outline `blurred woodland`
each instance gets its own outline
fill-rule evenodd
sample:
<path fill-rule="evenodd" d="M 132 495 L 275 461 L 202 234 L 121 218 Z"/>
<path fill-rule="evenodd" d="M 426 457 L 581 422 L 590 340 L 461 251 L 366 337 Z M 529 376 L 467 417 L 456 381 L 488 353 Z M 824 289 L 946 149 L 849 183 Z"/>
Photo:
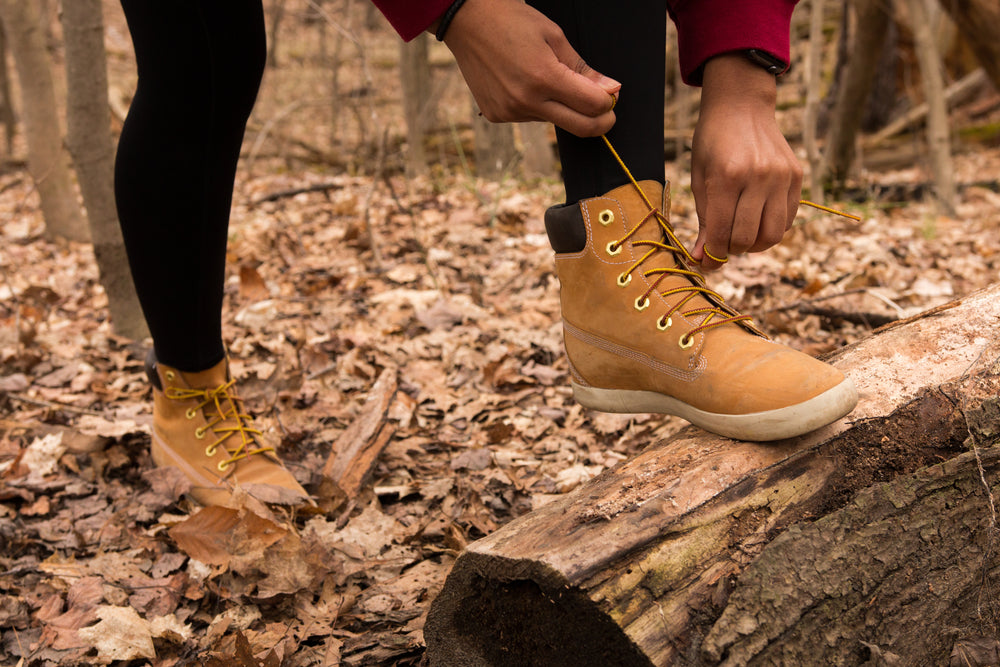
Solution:
<path fill-rule="evenodd" d="M 282 446 L 282 456 L 321 507 L 290 515 L 241 497 L 233 508 L 200 508 L 187 502 L 181 479 L 153 468 L 148 449 L 151 406 L 142 363 L 149 345 L 124 258 L 111 187 L 114 145 L 136 83 L 131 43 L 120 7 L 112 0 L 0 0 L 0 125 L 0 461 L 0 665 L 418 665 L 425 658 L 425 613 L 465 545 L 560 497 L 686 426 L 672 417 L 589 413 L 573 402 L 562 345 L 557 282 L 542 222 L 544 208 L 563 200 L 553 130 L 544 124 L 493 125 L 480 118 L 448 48 L 426 35 L 404 45 L 373 6 L 360 0 L 265 0 L 269 44 L 267 72 L 245 139 L 233 205 L 223 331 L 243 398 Z M 996 0 L 801 0 L 793 17 L 791 70 L 779 79 L 779 122 L 806 168 L 806 198 L 861 215 L 860 223 L 806 208 L 781 245 L 763 254 L 736 257 L 708 283 L 780 342 L 819 356 L 866 338 L 876 329 L 1000 282 L 1000 14 Z M 665 171 L 673 190 L 672 223 L 688 243 L 697 235 L 688 159 L 700 92 L 679 83 L 675 52 L 668 46 Z M 937 652 L 917 664 L 988 664 L 1000 651 L 1000 611 L 994 598 L 975 632 L 958 637 L 931 626 Z M 844 647 L 839 664 L 896 664 L 863 640 Z M 715 664 L 704 656 L 682 664 Z"/>

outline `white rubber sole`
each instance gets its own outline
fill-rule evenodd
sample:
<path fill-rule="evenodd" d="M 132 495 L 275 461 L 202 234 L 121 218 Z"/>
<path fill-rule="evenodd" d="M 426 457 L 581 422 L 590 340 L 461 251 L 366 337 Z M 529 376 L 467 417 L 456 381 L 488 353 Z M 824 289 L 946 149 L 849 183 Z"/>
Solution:
<path fill-rule="evenodd" d="M 789 438 L 807 433 L 833 422 L 851 412 L 858 402 L 858 394 L 852 381 L 847 379 L 821 394 L 801 403 L 769 411 L 744 414 L 723 414 L 704 411 L 669 396 L 650 391 L 603 389 L 583 386 L 573 382 L 574 397 L 583 406 L 595 410 L 614 413 L 658 413 L 678 416 L 708 431 L 738 440 L 767 441 Z"/>

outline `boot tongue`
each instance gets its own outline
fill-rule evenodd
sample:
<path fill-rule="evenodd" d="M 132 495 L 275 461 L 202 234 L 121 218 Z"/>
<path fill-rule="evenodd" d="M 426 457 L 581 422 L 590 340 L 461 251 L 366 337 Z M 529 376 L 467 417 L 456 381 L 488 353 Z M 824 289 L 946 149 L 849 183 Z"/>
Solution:
<path fill-rule="evenodd" d="M 657 216 L 651 214 L 647 216 L 649 207 L 634 185 L 631 185 L 628 201 L 628 212 L 627 217 L 630 231 L 638 224 L 640 228 L 630 237 L 633 244 L 639 241 L 649 241 L 671 245 L 675 243 L 666 236 Z M 658 206 L 663 218 L 669 223 L 670 197 L 668 188 L 656 181 L 640 181 L 638 185 L 648 202 L 654 206 Z M 647 260 L 651 265 L 664 266 L 664 262 L 685 268 L 685 264 L 675 257 L 668 259 L 662 251 Z M 635 248 L 636 253 L 643 255 L 653 247 L 643 244 Z"/>
<path fill-rule="evenodd" d="M 180 373 L 191 389 L 215 389 L 228 381 L 229 377 L 227 360 L 224 359 L 216 365 L 206 370 L 195 372 L 186 372 Z"/>

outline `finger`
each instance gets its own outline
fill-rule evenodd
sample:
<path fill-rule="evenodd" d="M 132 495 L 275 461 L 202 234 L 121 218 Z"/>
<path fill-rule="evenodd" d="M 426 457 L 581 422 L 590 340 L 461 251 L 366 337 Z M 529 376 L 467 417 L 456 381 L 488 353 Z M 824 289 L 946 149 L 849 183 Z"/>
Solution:
<path fill-rule="evenodd" d="M 762 217 L 764 210 L 765 198 L 754 191 L 744 190 L 741 194 L 738 201 L 733 219 L 733 225 L 731 229 L 728 247 L 731 254 L 743 254 L 750 250 L 756 243 L 762 223 Z"/>
<path fill-rule="evenodd" d="M 561 39 L 555 40 L 550 39 L 548 43 L 561 66 L 558 72 L 549 82 L 552 87 L 552 98 L 585 115 L 597 116 L 609 111 L 609 95 L 618 96 L 621 86 L 619 82 L 598 72 L 592 68 L 581 58 L 560 33 Z"/>
<path fill-rule="evenodd" d="M 799 205 L 802 195 L 802 189 L 803 175 L 800 169 L 796 174 L 793 174 L 793 180 L 787 195 L 787 207 L 785 211 L 786 218 L 785 223 L 785 227 L 786 231 L 791 228 L 797 215 Z"/>
<path fill-rule="evenodd" d="M 697 260 L 704 271 L 708 272 L 718 269 L 727 261 L 730 254 L 730 239 L 734 222 L 735 211 L 739 200 L 735 188 L 716 188 L 701 179 L 692 176 L 692 188 L 695 194 L 699 223 L 699 232 L 692 255 Z"/>
<path fill-rule="evenodd" d="M 755 241 L 748 251 L 753 252 L 760 252 L 780 243 L 787 228 L 787 201 L 783 196 L 778 195 L 771 198 L 765 203 Z"/>
<path fill-rule="evenodd" d="M 590 116 L 582 113 L 560 102 L 551 100 L 542 104 L 539 110 L 541 114 L 540 120 L 545 120 L 579 137 L 596 137 L 609 131 L 614 125 L 616 118 L 614 112 L 610 110 L 610 104 L 606 102 L 604 112 L 597 116 Z"/>

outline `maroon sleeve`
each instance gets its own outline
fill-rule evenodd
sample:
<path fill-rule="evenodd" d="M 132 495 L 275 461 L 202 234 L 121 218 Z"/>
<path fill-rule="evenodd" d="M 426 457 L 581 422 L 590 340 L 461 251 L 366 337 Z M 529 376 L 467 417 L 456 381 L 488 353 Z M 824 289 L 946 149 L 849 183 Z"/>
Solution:
<path fill-rule="evenodd" d="M 669 0 L 670 13 L 677 27 L 681 70 L 684 82 L 700 85 L 703 64 L 710 58 L 726 52 L 754 48 L 763 50 L 785 61 L 789 61 L 791 15 L 797 0 Z"/>
<path fill-rule="evenodd" d="M 392 26 L 404 40 L 409 41 L 425 30 L 447 10 L 454 0 L 373 0 L 373 2 L 389 21 Z"/>

